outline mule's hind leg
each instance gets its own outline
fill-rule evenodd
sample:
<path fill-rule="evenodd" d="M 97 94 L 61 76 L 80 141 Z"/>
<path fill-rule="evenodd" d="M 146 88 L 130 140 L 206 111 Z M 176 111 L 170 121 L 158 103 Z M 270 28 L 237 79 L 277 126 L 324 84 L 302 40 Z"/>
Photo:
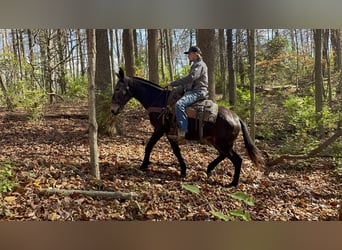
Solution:
<path fill-rule="evenodd" d="M 181 170 L 181 178 L 185 178 L 186 176 L 186 165 L 182 156 L 180 150 L 178 143 L 170 139 L 169 140 L 170 144 L 172 148 L 173 152 L 177 158 L 179 162 Z"/>
<path fill-rule="evenodd" d="M 241 169 L 242 162 L 242 158 L 232 149 L 231 149 L 228 154 L 227 156 L 231 161 L 233 164 L 235 168 L 234 172 L 233 181 L 227 186 L 236 186 L 238 185 Z"/>
<path fill-rule="evenodd" d="M 226 158 L 226 156 L 220 153 L 220 155 L 208 165 L 207 169 L 207 173 L 206 171 L 208 177 L 210 176 L 213 169 L 222 161 Z"/>

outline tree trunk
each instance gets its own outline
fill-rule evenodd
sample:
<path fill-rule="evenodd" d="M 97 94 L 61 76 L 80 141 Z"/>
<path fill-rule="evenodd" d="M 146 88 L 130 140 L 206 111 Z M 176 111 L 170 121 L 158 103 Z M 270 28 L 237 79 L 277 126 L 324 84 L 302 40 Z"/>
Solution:
<path fill-rule="evenodd" d="M 222 86 L 223 100 L 227 100 L 228 98 L 228 93 L 227 95 L 228 89 L 226 83 L 226 50 L 224 33 L 224 29 L 219 29 L 218 33 L 219 49 L 219 56 L 220 74 L 220 81 L 222 82 Z"/>
<path fill-rule="evenodd" d="M 41 195 L 50 195 L 57 194 L 67 196 L 69 196 L 74 194 L 78 194 L 86 196 L 101 198 L 121 199 L 123 200 L 136 198 L 138 196 L 136 193 L 132 192 L 127 193 L 119 191 L 109 191 L 81 190 L 71 190 L 61 189 L 63 190 L 55 189 L 43 189 L 38 193 Z"/>
<path fill-rule="evenodd" d="M 112 86 L 112 90 L 111 92 L 115 91 L 114 90 L 115 78 L 115 73 L 114 75 L 115 70 L 114 59 L 114 36 L 113 29 L 111 29 L 109 30 L 110 44 L 110 64 L 111 78 Z"/>
<path fill-rule="evenodd" d="M 242 47 L 243 41 L 243 37 L 242 30 L 238 29 L 236 31 L 236 71 L 238 72 L 241 85 L 244 86 L 245 84 L 245 74 L 246 76 L 245 68 L 243 60 L 243 51 Z"/>
<path fill-rule="evenodd" d="M 123 44 L 123 52 L 125 61 L 125 65 L 126 75 L 131 77 L 134 76 L 135 76 L 135 70 L 134 53 L 133 34 L 133 30 L 131 29 L 125 29 L 124 28 L 122 37 L 123 36 L 122 40 Z"/>
<path fill-rule="evenodd" d="M 55 93 L 53 77 L 53 61 L 52 59 L 53 55 L 53 51 L 52 30 L 47 30 L 45 31 L 46 45 L 46 76 L 45 78 L 48 85 L 49 100 L 50 104 L 52 104 L 54 100 Z"/>
<path fill-rule="evenodd" d="M 160 36 L 160 55 L 161 69 L 162 79 L 164 83 L 166 81 L 165 70 L 165 55 L 164 57 L 165 52 L 165 48 L 163 29 L 161 29 L 159 30 Z"/>
<path fill-rule="evenodd" d="M 170 79 L 170 81 L 173 81 L 174 79 L 174 73 L 172 57 L 172 42 L 170 36 L 170 31 L 166 29 L 164 29 L 165 38 L 166 48 L 166 54 L 165 52 L 167 59 L 167 63 Z"/>
<path fill-rule="evenodd" d="M 87 32 L 88 59 L 89 68 L 88 69 L 88 90 L 89 124 L 89 133 L 90 155 L 90 163 L 93 175 L 96 179 L 100 179 L 99 160 L 97 140 L 97 133 L 98 127 L 96 117 L 96 86 L 95 82 L 96 62 L 96 35 L 94 29 L 88 29 Z"/>
<path fill-rule="evenodd" d="M 216 52 L 215 49 L 216 42 L 215 33 L 215 29 L 199 29 L 198 31 L 198 35 L 197 37 L 198 41 L 197 43 L 203 54 L 203 59 L 206 63 L 208 67 L 208 72 L 209 92 L 209 99 L 214 100 L 215 100 L 215 56 Z"/>
<path fill-rule="evenodd" d="M 256 59 L 255 38 L 255 31 L 256 30 L 252 29 L 248 31 L 248 38 L 247 36 L 248 42 L 248 50 L 249 66 L 249 70 L 250 90 L 250 135 L 253 141 L 255 140 L 255 78 L 256 68 L 255 70 L 256 63 Z"/>
<path fill-rule="evenodd" d="M 315 54 L 315 105 L 316 119 L 318 130 L 319 136 L 323 136 L 324 131 L 322 119 L 323 101 L 323 86 L 322 65 L 322 30 L 320 29 L 315 29 L 314 32 Z"/>
<path fill-rule="evenodd" d="M 97 92 L 96 95 L 96 105 L 98 128 L 98 132 L 102 134 L 112 135 L 117 134 L 115 123 L 115 117 L 109 111 L 110 96 L 112 87 L 110 67 L 109 50 L 108 33 L 106 29 L 96 29 L 96 65 L 95 80 Z"/>
<path fill-rule="evenodd" d="M 116 49 L 118 64 L 120 66 L 122 66 L 123 62 L 122 64 L 122 57 L 120 51 L 121 51 L 120 48 L 120 44 L 119 39 L 120 41 L 119 37 L 120 37 L 117 29 L 115 29 L 115 35 Z"/>
<path fill-rule="evenodd" d="M 232 107 L 234 109 L 236 101 L 236 87 L 234 71 L 233 60 L 233 44 L 232 29 L 228 29 L 226 33 L 227 33 L 227 48 L 228 68 L 228 75 L 229 73 L 228 83 L 229 103 Z"/>
<path fill-rule="evenodd" d="M 159 79 L 158 62 L 158 30 L 156 29 L 148 29 L 148 56 L 149 80 L 156 83 L 159 83 Z"/>
<path fill-rule="evenodd" d="M 2 76 L 0 73 L 0 88 L 4 96 L 5 96 L 7 109 L 11 111 L 13 110 L 14 106 L 11 99 L 10 98 L 8 94 L 7 86 L 6 85 L 2 78 Z"/>
<path fill-rule="evenodd" d="M 60 85 L 61 90 L 61 94 L 66 94 L 66 89 L 67 85 L 66 74 L 65 65 L 64 60 L 65 62 L 65 57 L 64 53 L 65 49 L 64 49 L 66 45 L 65 44 L 65 31 L 60 29 L 58 29 L 57 32 L 57 47 L 59 64 L 58 71 L 58 81 Z"/>

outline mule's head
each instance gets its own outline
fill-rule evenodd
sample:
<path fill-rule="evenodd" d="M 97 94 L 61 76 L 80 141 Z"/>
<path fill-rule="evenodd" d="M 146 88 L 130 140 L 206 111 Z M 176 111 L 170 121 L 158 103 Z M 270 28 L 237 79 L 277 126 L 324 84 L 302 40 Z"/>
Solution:
<path fill-rule="evenodd" d="M 115 86 L 115 89 L 112 97 L 111 106 L 111 112 L 115 115 L 119 114 L 125 105 L 132 97 L 132 93 L 130 92 L 129 85 L 128 83 L 130 79 L 126 77 L 122 68 L 120 68 L 119 73 L 115 73 L 119 79 Z"/>

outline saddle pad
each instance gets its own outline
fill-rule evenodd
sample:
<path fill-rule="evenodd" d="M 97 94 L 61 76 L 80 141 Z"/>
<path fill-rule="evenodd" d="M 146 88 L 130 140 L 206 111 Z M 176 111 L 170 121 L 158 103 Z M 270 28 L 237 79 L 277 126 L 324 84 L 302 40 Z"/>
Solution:
<path fill-rule="evenodd" d="M 198 102 L 187 108 L 186 107 L 186 112 L 189 118 L 198 119 L 203 119 L 203 121 L 216 123 L 216 120 L 218 112 L 218 105 L 214 102 L 211 100 L 204 100 Z"/>

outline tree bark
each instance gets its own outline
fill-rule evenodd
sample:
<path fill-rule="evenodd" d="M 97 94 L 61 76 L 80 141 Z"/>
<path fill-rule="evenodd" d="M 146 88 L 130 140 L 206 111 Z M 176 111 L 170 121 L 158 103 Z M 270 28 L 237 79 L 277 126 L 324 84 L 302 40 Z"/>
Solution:
<path fill-rule="evenodd" d="M 165 54 L 167 58 L 167 63 L 170 79 L 170 81 L 173 81 L 174 79 L 174 71 L 172 57 L 172 42 L 170 33 L 171 33 L 168 29 L 164 29 L 165 38 L 166 48 L 166 52 Z"/>
<path fill-rule="evenodd" d="M 86 196 L 103 198 L 120 199 L 126 200 L 127 199 L 132 199 L 137 197 L 137 193 L 131 192 L 127 193 L 119 191 L 110 191 L 112 192 L 106 191 L 98 191 L 90 190 L 92 191 L 82 190 L 70 190 L 60 189 L 62 190 L 56 189 L 41 189 L 39 193 L 41 195 L 50 195 L 57 194 L 67 196 L 78 194 Z"/>
<path fill-rule="evenodd" d="M 134 50 L 133 37 L 133 30 L 131 29 L 124 29 L 123 32 L 122 36 L 123 36 L 122 40 L 123 44 L 123 52 L 125 61 L 125 65 L 126 75 L 131 77 L 134 76 L 135 76 Z"/>
<path fill-rule="evenodd" d="M 214 100 L 215 100 L 215 94 L 216 96 L 215 89 L 215 48 L 216 42 L 215 33 L 215 29 L 199 29 L 197 38 L 198 42 L 197 43 L 203 54 L 203 59 L 206 63 L 208 68 L 208 72 L 209 92 L 209 99 Z"/>
<path fill-rule="evenodd" d="M 228 90 L 226 82 L 226 50 L 224 33 L 224 29 L 219 29 L 218 33 L 219 49 L 219 56 L 220 74 L 220 81 L 222 82 L 222 86 L 223 100 L 227 100 L 228 99 L 227 90 Z"/>
<path fill-rule="evenodd" d="M 323 85 L 322 64 L 322 30 L 320 29 L 315 29 L 314 31 L 315 53 L 315 103 L 316 121 L 318 129 L 319 136 L 323 136 L 324 131 L 322 119 L 323 101 Z"/>
<path fill-rule="evenodd" d="M 88 29 L 87 32 L 88 59 L 89 66 L 88 71 L 88 96 L 89 118 L 89 133 L 90 155 L 90 163 L 93 175 L 96 179 L 100 179 L 99 162 L 99 158 L 97 140 L 97 133 L 98 127 L 96 117 L 96 93 L 95 95 L 96 87 L 95 83 L 96 61 L 96 35 L 94 29 Z"/>
<path fill-rule="evenodd" d="M 229 73 L 228 83 L 229 103 L 233 108 L 234 109 L 236 101 L 236 87 L 234 71 L 233 60 L 233 42 L 232 29 L 228 29 L 226 32 L 227 36 L 227 48 L 228 68 L 228 75 Z"/>
<path fill-rule="evenodd" d="M 115 121 L 115 117 L 109 111 L 110 95 L 112 87 L 111 79 L 110 64 L 109 50 L 108 33 L 106 29 L 96 29 L 96 70 L 95 74 L 96 94 L 96 113 L 98 125 L 98 131 L 100 134 L 113 135 L 117 133 Z"/>
<path fill-rule="evenodd" d="M 158 30 L 156 29 L 148 29 L 148 56 L 149 80 L 156 83 L 159 83 L 159 79 L 158 62 Z"/>
<path fill-rule="evenodd" d="M 253 28 L 252 30 L 248 30 L 248 38 L 247 36 L 248 42 L 248 50 L 249 66 L 249 70 L 250 90 L 250 135 L 253 141 L 255 140 L 255 75 L 256 71 L 255 68 L 256 62 L 255 35 L 255 31 Z"/>

